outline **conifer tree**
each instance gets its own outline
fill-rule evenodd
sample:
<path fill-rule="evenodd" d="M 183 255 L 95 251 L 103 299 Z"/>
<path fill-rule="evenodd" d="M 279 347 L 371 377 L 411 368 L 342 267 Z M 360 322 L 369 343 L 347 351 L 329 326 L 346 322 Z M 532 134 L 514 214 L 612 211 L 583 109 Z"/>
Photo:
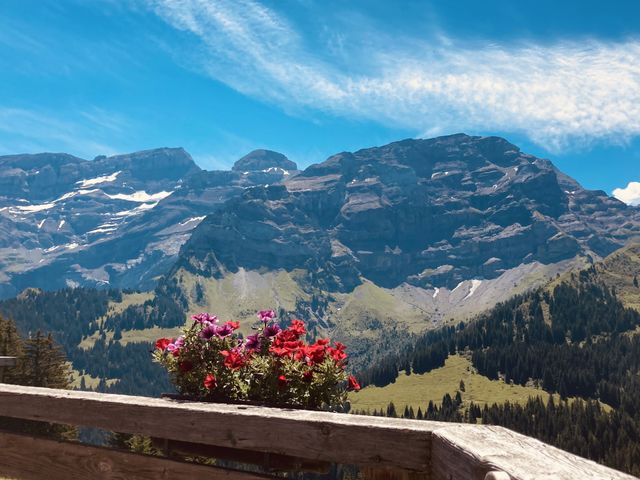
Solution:
<path fill-rule="evenodd" d="M 18 366 L 5 377 L 3 381 L 16 384 L 41 387 L 67 389 L 71 387 L 69 364 L 60 346 L 55 343 L 51 335 L 44 336 L 39 330 L 35 336 L 23 342 L 18 335 L 15 325 L 12 321 L 0 318 L 0 352 L 18 356 Z M 61 439 L 71 439 L 77 436 L 76 428 L 64 425 L 57 425 L 40 422 L 0 417 L 0 428 L 36 435 L 41 435 Z"/>
<path fill-rule="evenodd" d="M 67 389 L 71 387 L 70 374 L 70 368 L 65 356 L 60 346 L 55 343 L 50 333 L 45 336 L 39 330 L 35 335 L 25 341 L 23 362 L 24 368 L 22 383 L 31 386 L 51 388 Z"/>
<path fill-rule="evenodd" d="M 23 343 L 18 334 L 15 324 L 11 321 L 0 317 L 0 356 L 6 356 L 15 357 L 19 359 L 22 355 L 23 347 Z M 21 366 L 20 361 L 16 367 L 5 369 L 0 368 L 0 383 L 18 383 Z"/>

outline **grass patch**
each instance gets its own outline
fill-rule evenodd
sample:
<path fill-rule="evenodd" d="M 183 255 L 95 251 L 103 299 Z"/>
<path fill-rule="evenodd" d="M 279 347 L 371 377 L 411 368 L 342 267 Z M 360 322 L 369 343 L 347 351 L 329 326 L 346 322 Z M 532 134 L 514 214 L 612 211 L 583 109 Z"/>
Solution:
<path fill-rule="evenodd" d="M 144 343 L 149 342 L 154 343 L 157 339 L 165 337 L 168 338 L 175 338 L 181 333 L 182 327 L 164 328 L 155 327 L 141 330 L 132 330 L 122 331 L 122 338 L 119 342 L 123 345 L 126 345 L 130 343 Z"/>
<path fill-rule="evenodd" d="M 71 371 L 72 383 L 72 388 L 80 388 L 81 382 L 84 377 L 85 385 L 87 388 L 94 389 L 99 385 L 100 379 L 87 374 L 83 374 L 75 369 Z M 108 386 L 112 385 L 118 381 L 117 379 L 105 379 Z"/>
<path fill-rule="evenodd" d="M 122 302 L 109 302 L 107 316 L 113 315 L 121 313 L 125 310 L 130 306 L 135 305 L 141 305 L 145 303 L 145 302 L 154 298 L 154 292 L 140 292 L 142 293 L 122 294 Z"/>
<path fill-rule="evenodd" d="M 460 355 L 453 355 L 447 359 L 444 366 L 422 375 L 400 373 L 395 383 L 382 387 L 369 386 L 357 393 L 350 394 L 349 399 L 353 409 L 362 410 L 386 409 L 389 402 L 393 402 L 397 409 L 403 410 L 405 406 L 412 406 L 416 412 L 419 406 L 424 411 L 430 400 L 439 405 L 444 395 L 448 393 L 453 397 L 460 388 L 460 380 L 465 383 L 465 391 L 461 393 L 464 405 L 468 405 L 472 402 L 479 405 L 508 402 L 524 404 L 530 397 L 541 396 L 546 399 L 549 394 L 541 389 L 516 385 L 506 384 L 501 380 L 492 380 L 477 373 L 468 359 Z"/>

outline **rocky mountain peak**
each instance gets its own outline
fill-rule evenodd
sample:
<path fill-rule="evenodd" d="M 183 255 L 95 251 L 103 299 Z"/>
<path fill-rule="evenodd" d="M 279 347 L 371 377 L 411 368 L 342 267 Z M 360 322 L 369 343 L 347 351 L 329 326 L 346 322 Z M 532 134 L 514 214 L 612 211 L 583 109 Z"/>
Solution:
<path fill-rule="evenodd" d="M 99 157 L 92 162 L 96 170 L 128 171 L 136 178 L 148 180 L 157 180 L 162 179 L 177 180 L 200 170 L 189 153 L 180 148 L 159 148 L 108 157 Z"/>
<path fill-rule="evenodd" d="M 183 263 L 206 275 L 220 275 L 240 269 L 306 269 L 329 288 L 349 290 L 363 278 L 389 289 L 406 283 L 422 287 L 452 287 L 465 280 L 498 277 L 511 268 L 534 262 L 549 264 L 566 260 L 581 254 L 605 256 L 640 231 L 638 212 L 628 212 L 626 206 L 601 192 L 589 192 L 555 168 L 551 162 L 525 153 L 505 139 L 458 134 L 434 139 L 408 139 L 378 147 L 340 153 L 285 180 L 286 191 L 260 192 L 258 187 L 227 203 L 219 216 L 209 218 L 198 227 L 183 249 Z"/>
<path fill-rule="evenodd" d="M 279 168 L 288 171 L 297 171 L 297 164 L 289 159 L 284 155 L 278 152 L 263 149 L 259 149 L 251 152 L 235 162 L 235 163 L 231 170 L 240 172 L 249 171 L 265 171 L 271 168 Z"/>

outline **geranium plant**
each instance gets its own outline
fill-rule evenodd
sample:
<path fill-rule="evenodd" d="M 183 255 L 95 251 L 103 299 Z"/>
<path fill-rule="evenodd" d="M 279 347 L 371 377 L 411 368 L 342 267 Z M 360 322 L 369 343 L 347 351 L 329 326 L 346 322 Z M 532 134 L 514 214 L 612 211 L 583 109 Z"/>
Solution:
<path fill-rule="evenodd" d="M 185 328 L 182 335 L 175 339 L 162 338 L 157 341 L 153 357 L 169 371 L 179 393 L 188 397 L 201 400 L 225 402 L 249 402 L 275 406 L 288 406 L 315 409 L 341 410 L 346 403 L 347 391 L 360 389 L 357 380 L 346 372 L 347 356 L 344 345 L 338 342 L 333 343 L 328 339 L 319 339 L 310 345 L 304 341 L 306 330 L 302 320 L 293 320 L 289 326 L 283 329 L 276 321 L 274 311 L 268 310 L 259 312 L 255 333 L 244 338 L 238 333 L 239 323 L 231 321 L 220 322 L 216 316 L 205 313 L 192 316 L 193 323 Z"/>

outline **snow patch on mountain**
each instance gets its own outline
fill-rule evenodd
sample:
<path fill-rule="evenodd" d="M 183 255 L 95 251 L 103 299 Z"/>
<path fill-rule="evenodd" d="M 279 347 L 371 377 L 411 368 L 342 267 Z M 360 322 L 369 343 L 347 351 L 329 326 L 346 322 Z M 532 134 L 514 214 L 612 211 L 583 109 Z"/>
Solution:
<path fill-rule="evenodd" d="M 471 282 L 471 286 L 469 292 L 465 297 L 463 300 L 466 300 L 471 297 L 475 293 L 477 289 L 482 283 L 482 281 L 477 279 L 472 279 Z"/>
<path fill-rule="evenodd" d="M 108 198 L 127 201 L 141 203 L 153 202 L 157 202 L 171 195 L 174 191 L 164 191 L 158 192 L 154 194 L 149 194 L 145 191 L 137 191 L 131 194 L 119 194 L 111 195 L 107 194 Z"/>
<path fill-rule="evenodd" d="M 200 222 L 206 218 L 206 216 L 198 216 L 200 217 L 195 217 L 189 218 L 178 224 L 181 226 L 185 226 L 188 224 L 195 223 L 199 224 Z"/>
<path fill-rule="evenodd" d="M 17 206 L 9 211 L 16 211 L 24 213 L 33 213 L 48 210 L 55 207 L 55 203 L 51 203 L 39 204 L 34 205 L 22 206 Z"/>
<path fill-rule="evenodd" d="M 125 217 L 129 216 L 138 215 L 144 212 L 144 211 L 152 209 L 158 205 L 158 201 L 153 203 L 144 203 L 130 210 L 121 211 L 114 214 L 114 217 Z"/>
<path fill-rule="evenodd" d="M 108 175 L 100 176 L 90 179 L 82 180 L 75 182 L 82 188 L 92 186 L 105 183 L 109 183 L 115 181 L 119 174 L 123 172 L 117 171 L 112 174 Z"/>

